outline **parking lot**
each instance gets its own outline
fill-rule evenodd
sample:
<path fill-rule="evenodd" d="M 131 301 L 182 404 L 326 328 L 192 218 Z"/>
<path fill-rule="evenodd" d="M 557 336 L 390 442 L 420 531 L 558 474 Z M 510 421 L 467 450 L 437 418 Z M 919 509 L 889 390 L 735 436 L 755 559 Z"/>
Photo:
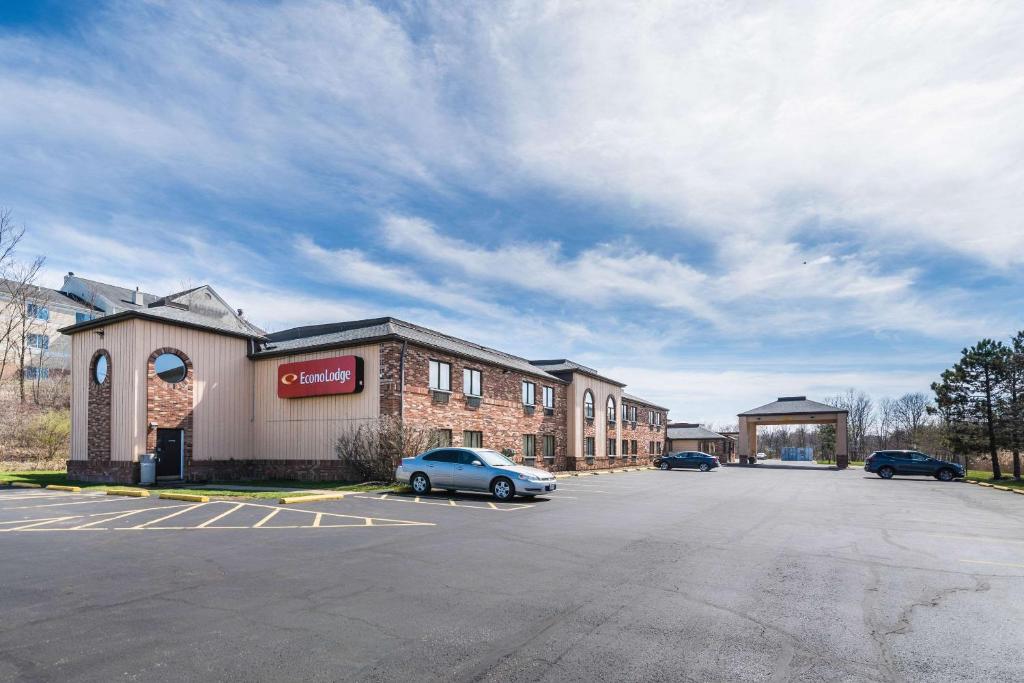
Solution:
<path fill-rule="evenodd" d="M 881 480 L 858 471 L 725 468 L 717 471 L 630 472 L 559 480 L 559 491 L 546 498 L 498 504 L 485 495 L 352 494 L 339 501 L 280 506 L 262 501 L 194 503 L 17 489 L 0 490 L 0 680 L 172 680 L 231 677 L 242 680 L 484 680 L 1008 680 L 1024 678 L 1016 651 L 1024 634 L 1024 497 L 926 479 Z"/>

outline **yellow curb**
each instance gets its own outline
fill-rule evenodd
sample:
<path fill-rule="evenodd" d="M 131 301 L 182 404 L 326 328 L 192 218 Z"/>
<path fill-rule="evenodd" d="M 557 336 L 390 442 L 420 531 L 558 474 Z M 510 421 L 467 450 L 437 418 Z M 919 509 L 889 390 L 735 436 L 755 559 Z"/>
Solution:
<path fill-rule="evenodd" d="M 279 499 L 279 504 L 285 505 L 288 504 L 338 500 L 342 500 L 346 494 L 342 493 L 329 493 L 327 494 L 321 494 L 283 497 Z"/>
<path fill-rule="evenodd" d="M 964 483 L 976 485 L 978 484 L 978 482 L 973 480 L 963 480 Z"/>
<path fill-rule="evenodd" d="M 1016 488 L 1018 489 L 1013 489 L 1013 493 L 1024 495 L 1024 489 Z"/>
<path fill-rule="evenodd" d="M 203 503 L 209 502 L 209 497 L 207 496 L 192 494 L 188 494 L 168 492 L 164 492 L 159 494 L 160 499 L 178 500 L 179 501 Z"/>
<path fill-rule="evenodd" d="M 134 497 L 149 497 L 150 495 L 149 491 L 138 489 L 111 489 L 106 491 L 106 495 L 118 495 Z"/>
<path fill-rule="evenodd" d="M 978 482 L 978 485 L 984 487 L 992 487 L 993 485 L 989 483 L 983 482 Z"/>
<path fill-rule="evenodd" d="M 998 490 L 1006 491 L 1010 491 L 1013 490 L 1009 487 L 998 485 L 994 485 L 991 487 Z"/>
<path fill-rule="evenodd" d="M 46 488 L 50 490 L 54 490 L 72 492 L 80 492 L 82 488 L 77 486 L 57 485 L 47 485 Z"/>
<path fill-rule="evenodd" d="M 19 482 L 13 482 L 9 485 L 15 488 L 42 488 L 39 484 L 27 482 L 23 482 L 17 481 Z"/>

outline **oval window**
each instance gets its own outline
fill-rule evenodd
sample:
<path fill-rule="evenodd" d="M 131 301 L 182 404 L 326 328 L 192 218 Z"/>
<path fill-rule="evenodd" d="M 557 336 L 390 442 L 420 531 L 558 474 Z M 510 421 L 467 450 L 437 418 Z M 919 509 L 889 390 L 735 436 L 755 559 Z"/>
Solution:
<path fill-rule="evenodd" d="M 171 383 L 177 383 L 186 378 L 187 370 L 185 363 L 182 358 L 173 353 L 163 353 L 156 358 L 154 362 L 154 368 L 157 375 L 166 382 Z"/>
<path fill-rule="evenodd" d="M 102 385 L 106 381 L 108 373 L 108 360 L 106 355 L 100 355 L 95 362 L 93 376 L 94 374 L 94 381 L 98 384 Z"/>

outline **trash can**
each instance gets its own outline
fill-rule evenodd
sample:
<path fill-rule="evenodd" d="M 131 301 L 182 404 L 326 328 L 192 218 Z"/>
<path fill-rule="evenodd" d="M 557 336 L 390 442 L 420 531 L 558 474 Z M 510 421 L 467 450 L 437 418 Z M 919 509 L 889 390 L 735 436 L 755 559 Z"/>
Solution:
<path fill-rule="evenodd" d="M 140 485 L 154 485 L 156 480 L 156 455 L 153 453 L 143 453 L 140 458 Z"/>

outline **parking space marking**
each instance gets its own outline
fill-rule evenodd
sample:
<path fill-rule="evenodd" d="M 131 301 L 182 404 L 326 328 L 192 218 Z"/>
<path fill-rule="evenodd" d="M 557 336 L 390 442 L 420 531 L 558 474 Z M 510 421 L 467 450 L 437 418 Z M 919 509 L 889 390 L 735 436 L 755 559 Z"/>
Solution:
<path fill-rule="evenodd" d="M 1024 564 L 993 561 L 960 559 L 960 561 L 966 563 L 989 565 L 1017 568 L 1024 568 Z"/>
<path fill-rule="evenodd" d="M 280 529 L 317 529 L 404 526 L 437 526 L 431 522 L 427 522 L 355 515 L 297 508 L 283 508 L 265 504 L 222 501 L 214 501 L 206 503 L 149 506 L 125 511 L 112 511 L 21 520 L 0 521 L 0 532 L 26 531 L 161 531 L 211 529 L 225 530 Z M 253 524 L 215 525 L 220 521 L 245 508 L 256 508 L 270 511 Z M 217 510 L 215 515 L 198 524 L 169 526 L 162 524 L 168 520 L 199 510 Z M 120 519 L 148 513 L 171 512 L 132 526 L 112 527 L 110 523 Z M 279 519 L 282 512 L 296 523 L 271 525 L 270 520 Z M 71 520 L 82 522 L 71 526 L 61 525 Z M 228 506 L 227 510 L 220 510 L 218 506 Z M 136 499 L 125 499 L 127 503 Z"/>
<path fill-rule="evenodd" d="M 95 500 L 74 501 L 32 505 L 0 507 L 0 511 L 31 509 L 54 507 L 60 507 L 74 505 L 90 504 L 109 503 L 119 503 L 130 502 L 132 499 L 115 497 L 99 496 L 95 496 Z M 73 497 L 76 494 L 65 494 Z M 62 494 L 53 494 L 57 496 Z"/>
<path fill-rule="evenodd" d="M 354 495 L 349 498 L 359 498 L 369 500 L 398 502 L 449 507 L 466 508 L 502 511 L 512 511 L 532 507 L 533 503 L 505 503 L 500 507 L 491 501 L 480 501 L 481 505 L 462 501 L 458 499 L 449 497 L 444 499 L 438 498 L 431 500 L 424 500 L 424 496 L 393 496 L 389 494 L 379 495 Z"/>

